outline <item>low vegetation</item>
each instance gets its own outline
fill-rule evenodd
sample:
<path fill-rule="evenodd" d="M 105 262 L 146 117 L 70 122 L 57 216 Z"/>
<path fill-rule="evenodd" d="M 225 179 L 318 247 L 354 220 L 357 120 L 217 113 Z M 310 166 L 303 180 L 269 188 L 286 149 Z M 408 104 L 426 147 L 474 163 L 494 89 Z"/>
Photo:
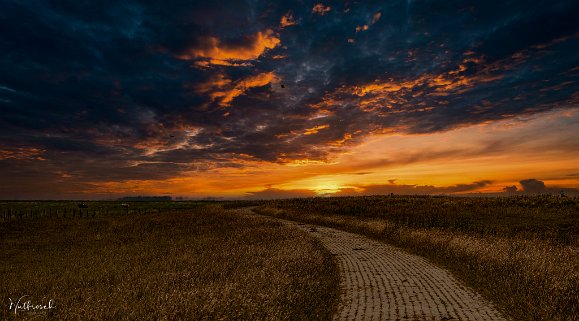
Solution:
<path fill-rule="evenodd" d="M 481 198 L 376 196 L 372 197 L 322 198 L 265 201 L 256 209 L 259 213 L 338 228 L 366 235 L 392 243 L 429 258 L 435 262 L 448 268 L 469 285 L 494 302 L 507 314 L 517 320 L 579 320 L 579 198 L 545 196 L 498 198 Z"/>
<path fill-rule="evenodd" d="M 0 223 L 0 275 L 1 320 L 19 320 L 38 317 L 59 320 L 330 320 L 338 299 L 338 274 L 334 263 L 323 247 L 304 233 L 267 220 L 255 218 L 250 219 L 225 211 L 217 204 L 201 204 L 187 204 L 188 210 L 154 211 L 133 211 L 129 214 L 118 212 L 80 218 L 44 217 L 23 221 L 14 219 Z M 46 304 L 52 298 L 57 308 L 44 311 L 27 312 L 8 310 L 9 298 L 16 300 L 23 295 L 34 304 Z M 148 209 L 170 206 L 157 204 Z"/>
<path fill-rule="evenodd" d="M 167 201 L 125 201 L 0 201 L 0 222 L 15 221 L 19 220 L 24 221 L 42 218 L 86 218 L 113 215 L 165 213 L 184 211 L 194 209 L 202 205 L 216 204 L 216 202 L 208 201 L 181 201 L 177 202 Z"/>

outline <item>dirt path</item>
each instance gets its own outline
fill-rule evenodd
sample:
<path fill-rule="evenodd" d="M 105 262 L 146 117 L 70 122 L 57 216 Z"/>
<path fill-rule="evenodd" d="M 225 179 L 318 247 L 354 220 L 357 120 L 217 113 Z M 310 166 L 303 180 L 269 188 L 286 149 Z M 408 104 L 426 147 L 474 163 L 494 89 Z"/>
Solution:
<path fill-rule="evenodd" d="M 336 258 L 341 276 L 341 303 L 334 320 L 429 320 L 433 321 L 448 320 L 471 320 L 475 321 L 494 320 L 506 320 L 493 306 L 479 295 L 459 283 L 449 272 L 430 263 L 424 258 L 404 252 L 398 248 L 359 235 L 325 227 L 280 220 L 284 223 L 300 228 L 320 240 Z"/>

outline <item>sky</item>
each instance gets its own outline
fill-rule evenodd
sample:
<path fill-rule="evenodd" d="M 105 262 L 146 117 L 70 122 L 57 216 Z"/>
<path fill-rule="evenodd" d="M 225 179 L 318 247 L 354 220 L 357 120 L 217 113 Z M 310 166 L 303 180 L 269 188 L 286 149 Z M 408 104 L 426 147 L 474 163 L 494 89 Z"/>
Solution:
<path fill-rule="evenodd" d="M 481 194 L 579 193 L 579 18 L 579 2 L 573 0 L 531 1 L 396 0 L 376 1 L 172 1 L 0 0 L 0 199 L 109 199 L 123 196 L 156 195 L 191 198 L 265 198 L 389 194 Z"/>

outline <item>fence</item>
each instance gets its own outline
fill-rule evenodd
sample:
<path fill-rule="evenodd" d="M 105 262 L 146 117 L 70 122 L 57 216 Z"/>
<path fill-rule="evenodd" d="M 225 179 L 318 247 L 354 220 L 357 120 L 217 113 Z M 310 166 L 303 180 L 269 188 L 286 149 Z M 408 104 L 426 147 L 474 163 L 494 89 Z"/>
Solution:
<path fill-rule="evenodd" d="M 0 222 L 14 222 L 21 221 L 44 218 L 66 219 L 67 218 L 93 218 L 98 216 L 115 215 L 131 215 L 129 214 L 144 215 L 154 213 L 176 212 L 179 211 L 188 210 L 188 208 L 139 208 L 117 207 L 107 207 L 81 208 L 63 207 L 61 208 L 29 209 L 7 208 L 0 208 Z"/>

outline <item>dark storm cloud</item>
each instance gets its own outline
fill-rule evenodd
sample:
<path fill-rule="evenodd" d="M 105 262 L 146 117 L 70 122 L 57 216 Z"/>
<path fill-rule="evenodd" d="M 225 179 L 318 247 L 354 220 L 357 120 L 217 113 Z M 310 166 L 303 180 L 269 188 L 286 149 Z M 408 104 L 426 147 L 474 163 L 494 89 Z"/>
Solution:
<path fill-rule="evenodd" d="M 547 190 L 545 185 L 543 181 L 541 181 L 534 179 L 528 179 L 524 180 L 521 180 L 520 183 L 523 189 L 523 192 L 532 193 L 543 193 Z"/>
<path fill-rule="evenodd" d="M 579 190 L 574 188 L 552 187 L 553 186 L 547 187 L 543 181 L 535 179 L 526 179 L 519 182 L 522 188 L 523 189 L 517 192 L 516 186 L 509 187 L 505 188 L 505 192 L 524 194 L 553 194 L 566 193 L 572 195 L 579 195 Z"/>
<path fill-rule="evenodd" d="M 507 186 L 503 188 L 503 191 L 508 194 L 513 194 L 517 192 L 518 188 L 514 185 L 510 186 Z"/>
<path fill-rule="evenodd" d="M 265 161 L 286 162 L 295 159 L 324 159 L 342 147 L 356 142 L 370 133 L 386 130 L 413 133 L 428 133 L 466 125 L 577 105 L 577 92 L 579 37 L 578 2 L 567 0 L 533 3 L 526 1 L 365 1 L 361 3 L 303 1 L 130 1 L 8 0 L 0 3 L 0 135 L 1 175 L 8 177 L 34 177 L 49 182 L 61 172 L 74 172 L 79 183 L 147 178 L 160 179 L 217 166 L 241 166 L 231 159 L 237 155 Z M 14 150 L 37 150 L 38 157 L 14 165 Z M 313 8 L 321 2 L 323 10 Z"/>

